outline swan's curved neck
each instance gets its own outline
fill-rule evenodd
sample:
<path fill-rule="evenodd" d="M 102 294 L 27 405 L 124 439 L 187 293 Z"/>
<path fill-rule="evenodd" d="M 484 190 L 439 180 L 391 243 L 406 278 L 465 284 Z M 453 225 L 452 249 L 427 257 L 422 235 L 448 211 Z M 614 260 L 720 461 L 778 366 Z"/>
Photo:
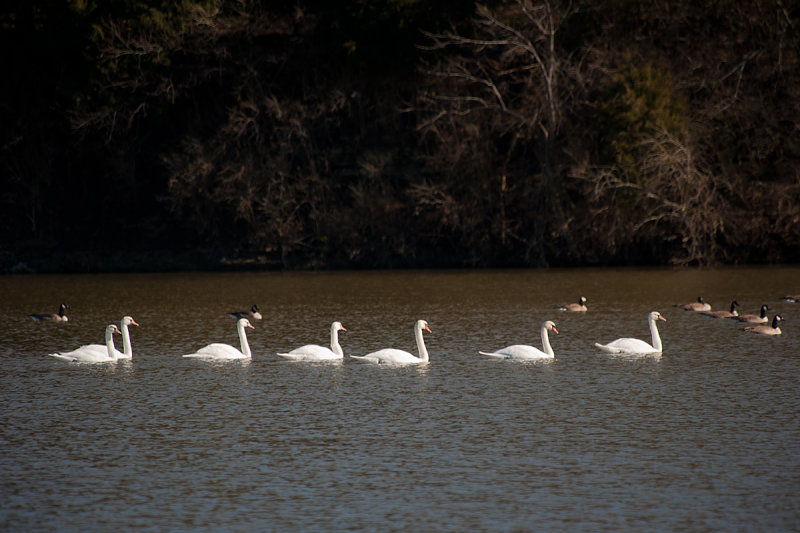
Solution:
<path fill-rule="evenodd" d="M 333 327 L 331 329 L 331 350 L 337 355 L 343 357 L 343 350 L 339 344 L 338 337 L 338 330 Z"/>
<path fill-rule="evenodd" d="M 554 352 L 550 344 L 549 339 L 548 330 L 546 326 L 542 326 L 541 331 L 542 342 L 544 351 L 547 355 L 554 357 Z"/>
<path fill-rule="evenodd" d="M 649 325 L 651 333 L 652 341 L 653 346 L 656 351 L 661 352 L 662 350 L 662 344 L 661 340 L 656 323 L 656 319 L 650 317 L 649 321 Z"/>
<path fill-rule="evenodd" d="M 238 333 L 240 340 L 241 350 L 244 355 L 251 358 L 251 351 L 248 342 L 246 334 L 244 325 L 238 323 L 237 327 Z"/>
<path fill-rule="evenodd" d="M 421 326 L 415 326 L 415 337 L 421 361 L 428 362 L 429 360 L 429 355 L 424 342 L 423 335 L 423 331 Z"/>
<path fill-rule="evenodd" d="M 116 349 L 114 344 L 113 335 L 113 330 L 107 329 L 105 333 L 105 338 L 107 349 L 108 355 L 110 359 L 116 359 Z"/>
<path fill-rule="evenodd" d="M 132 357 L 132 347 L 130 337 L 129 329 L 127 324 L 123 321 L 121 324 L 121 328 L 123 340 L 123 352 L 127 357 Z"/>

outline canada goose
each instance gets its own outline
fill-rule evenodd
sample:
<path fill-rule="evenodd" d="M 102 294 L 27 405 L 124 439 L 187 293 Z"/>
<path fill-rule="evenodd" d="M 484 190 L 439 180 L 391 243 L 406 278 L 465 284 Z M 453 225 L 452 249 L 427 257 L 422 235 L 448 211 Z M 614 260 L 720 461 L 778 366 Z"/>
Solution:
<path fill-rule="evenodd" d="M 731 302 L 730 311 L 704 311 L 700 313 L 704 315 L 709 316 L 716 318 L 734 318 L 738 316 L 738 313 L 736 309 L 740 304 L 735 300 Z"/>
<path fill-rule="evenodd" d="M 257 305 L 254 304 L 248 311 L 239 311 L 227 313 L 232 317 L 237 319 L 246 318 L 252 320 L 261 320 L 262 316 Z"/>
<path fill-rule="evenodd" d="M 771 326 L 764 325 L 745 327 L 744 330 L 750 332 L 766 335 L 779 335 L 782 333 L 778 325 L 782 318 L 780 315 L 775 315 L 772 322 Z"/>
<path fill-rule="evenodd" d="M 577 312 L 586 312 L 587 308 L 586 304 L 587 300 L 585 297 L 581 296 L 579 299 L 578 303 L 572 303 L 558 306 L 557 309 L 562 311 Z"/>
<path fill-rule="evenodd" d="M 738 316 L 734 318 L 741 322 L 754 323 L 768 323 L 767 311 L 771 310 L 768 305 L 765 304 L 761 306 L 760 315 L 748 314 Z"/>
<path fill-rule="evenodd" d="M 711 306 L 703 301 L 702 297 L 698 297 L 697 302 L 693 302 L 684 304 L 676 304 L 675 307 L 685 310 L 690 311 L 711 311 Z"/>
<path fill-rule="evenodd" d="M 800 303 L 800 294 L 797 294 L 793 295 L 787 295 L 783 297 L 783 301 L 785 301 L 791 303 Z"/>
<path fill-rule="evenodd" d="M 55 313 L 49 313 L 33 314 L 29 316 L 35 321 L 58 322 L 67 322 L 68 318 L 66 315 L 66 310 L 70 308 L 68 304 L 62 303 L 57 314 Z"/>

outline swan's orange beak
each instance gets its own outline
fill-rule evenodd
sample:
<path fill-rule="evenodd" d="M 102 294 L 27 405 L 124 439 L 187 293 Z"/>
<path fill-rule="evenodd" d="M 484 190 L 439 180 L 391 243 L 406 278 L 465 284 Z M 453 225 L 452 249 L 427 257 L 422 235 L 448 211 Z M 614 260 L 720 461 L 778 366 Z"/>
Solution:
<path fill-rule="evenodd" d="M 424 329 L 430 333 L 432 333 L 432 332 L 428 325 L 426 324 L 424 327 Z"/>
<path fill-rule="evenodd" d="M 665 319 L 664 317 L 659 315 L 658 319 L 664 321 L 666 321 L 666 317 Z"/>
<path fill-rule="evenodd" d="M 555 326 L 553 326 L 552 329 L 552 331 L 556 333 L 557 334 L 559 333 Z"/>
<path fill-rule="evenodd" d="M 136 321 L 132 319 L 131 321 L 131 325 L 139 326 L 139 325 Z"/>
<path fill-rule="evenodd" d="M 342 331 L 347 331 L 347 330 L 343 325 L 341 328 Z"/>
<path fill-rule="evenodd" d="M 252 324 L 248 322 L 246 325 L 246 327 L 248 327 L 252 329 L 255 329 L 253 325 Z"/>

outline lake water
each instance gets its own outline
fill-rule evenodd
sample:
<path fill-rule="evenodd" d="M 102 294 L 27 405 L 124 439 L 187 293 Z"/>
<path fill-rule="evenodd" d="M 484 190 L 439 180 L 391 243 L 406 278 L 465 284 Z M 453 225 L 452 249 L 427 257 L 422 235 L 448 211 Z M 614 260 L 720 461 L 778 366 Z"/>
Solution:
<path fill-rule="evenodd" d="M 800 305 L 781 302 L 783 294 L 800 292 L 800 267 L 705 269 L 640 269 L 27 276 L 0 276 L 0 492 L 0 529 L 7 531 L 313 531 L 800 531 Z M 348 330 L 339 335 L 346 357 L 392 346 L 416 353 L 412 326 L 417 318 L 427 319 L 433 332 L 425 335 L 431 363 L 418 367 L 376 366 L 349 359 L 332 364 L 282 361 L 273 354 L 309 343 L 328 344 L 330 322 L 340 319 Z M 104 326 L 130 314 L 142 325 L 132 329 L 134 360 L 112 364 L 75 364 L 46 357 L 48 353 L 103 341 Z M 741 324 L 677 310 L 672 304 L 693 301 L 699 296 L 722 310 L 735 298 L 752 314 L 765 302 L 784 316 L 783 335 L 771 338 L 744 332 Z M 238 345 L 234 321 L 225 314 L 258 303 L 264 316 L 247 335 L 254 355 L 251 362 L 210 363 L 180 357 L 214 341 Z M 619 357 L 601 353 L 592 344 L 629 336 L 650 340 L 645 315 L 656 309 L 668 319 L 658 324 L 665 347 L 662 357 Z M 541 346 L 539 324 L 554 319 L 560 334 L 551 336 L 555 361 L 515 362 L 481 356 L 477 352 L 519 343 Z M 69 324 L 35 324 L 27 314 L 55 310 L 63 300 L 71 305 Z M 590 312 L 567 314 L 553 308 L 586 295 Z"/>

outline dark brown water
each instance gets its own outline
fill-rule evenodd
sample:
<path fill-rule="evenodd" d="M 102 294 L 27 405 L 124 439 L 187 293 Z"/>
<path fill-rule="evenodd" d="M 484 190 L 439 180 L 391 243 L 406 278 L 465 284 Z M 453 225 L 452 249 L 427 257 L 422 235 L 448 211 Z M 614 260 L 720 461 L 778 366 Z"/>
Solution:
<path fill-rule="evenodd" d="M 137 529 L 159 531 L 273 530 L 442 531 L 799 530 L 800 519 L 800 305 L 781 302 L 783 294 L 800 292 L 800 267 L 702 270 L 590 270 L 52 276 L 0 276 L 0 493 L 0 529 L 13 531 Z M 425 337 L 432 361 L 423 367 L 372 366 L 348 359 L 333 364 L 280 361 L 274 354 L 309 343 L 327 345 L 330 322 L 340 319 L 349 330 L 339 336 L 347 357 L 391 346 L 416 353 L 412 327 L 417 318 L 427 319 L 433 332 Z M 134 361 L 95 365 L 65 363 L 45 354 L 103 340 L 103 327 L 129 313 L 142 325 L 132 330 Z M 738 322 L 706 318 L 671 307 L 701 295 L 717 309 L 726 309 L 735 297 L 749 313 L 767 303 L 785 318 L 781 337 L 763 337 L 743 332 Z M 225 312 L 260 305 L 264 317 L 248 335 L 254 356 L 251 362 L 209 363 L 180 357 L 214 341 L 237 345 L 234 322 Z M 614 357 L 602 353 L 592 345 L 628 335 L 650 341 L 645 315 L 656 309 L 669 320 L 659 324 L 665 350 L 661 357 Z M 545 363 L 493 360 L 476 353 L 520 342 L 540 347 L 539 323 L 554 319 L 561 334 L 550 336 L 557 359 Z M 69 324 L 35 324 L 27 314 L 55 310 L 63 300 L 72 306 Z M 557 304 L 575 301 L 584 294 L 591 310 L 584 315 L 554 311 Z"/>

